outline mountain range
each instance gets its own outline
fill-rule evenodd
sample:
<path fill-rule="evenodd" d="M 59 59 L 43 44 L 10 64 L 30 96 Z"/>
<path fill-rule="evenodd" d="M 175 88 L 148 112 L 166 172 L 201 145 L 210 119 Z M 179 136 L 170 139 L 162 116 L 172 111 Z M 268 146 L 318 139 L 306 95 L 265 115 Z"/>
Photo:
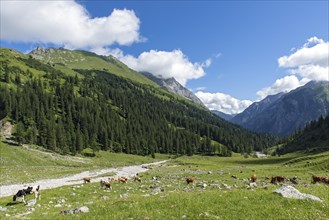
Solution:
<path fill-rule="evenodd" d="M 281 136 L 285 136 L 291 134 L 297 130 L 295 129 L 302 129 L 309 121 L 316 120 L 321 116 L 325 116 L 329 114 L 329 82 L 325 81 L 311 81 L 305 85 L 287 93 L 281 93 L 269 96 L 259 102 L 255 102 L 241 113 L 229 120 L 234 123 L 238 124 L 247 129 L 258 132 L 263 132 Z"/>

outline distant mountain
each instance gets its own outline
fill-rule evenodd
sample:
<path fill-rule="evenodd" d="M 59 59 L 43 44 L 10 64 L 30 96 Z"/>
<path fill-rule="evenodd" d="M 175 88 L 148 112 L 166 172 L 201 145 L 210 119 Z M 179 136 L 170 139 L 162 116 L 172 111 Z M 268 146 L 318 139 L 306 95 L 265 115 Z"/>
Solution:
<path fill-rule="evenodd" d="M 211 112 L 225 120 L 230 121 L 234 116 L 235 118 L 236 114 L 227 114 L 220 111 L 215 110 L 211 110 Z"/>
<path fill-rule="evenodd" d="M 305 126 L 307 122 L 318 119 L 321 115 L 325 116 L 329 114 L 329 82 L 322 81 L 320 82 L 312 81 L 307 84 L 285 94 L 281 93 L 271 96 L 266 97 L 264 100 L 254 103 L 241 113 L 234 117 L 231 121 L 253 131 L 270 133 L 281 136 L 289 135 L 297 129 Z"/>
<path fill-rule="evenodd" d="M 168 78 L 166 79 L 154 76 L 153 74 L 146 72 L 140 72 L 149 79 L 156 83 L 156 84 L 170 92 L 171 92 L 177 95 L 185 98 L 193 102 L 201 105 L 204 106 L 204 105 L 200 99 L 192 92 L 183 86 L 172 77 L 173 78 Z"/>
<path fill-rule="evenodd" d="M 320 152 L 329 151 L 329 115 L 325 117 L 321 117 L 316 121 L 309 122 L 305 128 L 290 137 L 286 144 L 276 150 L 276 154 L 283 154 L 298 151 L 304 153 L 316 153 Z"/>

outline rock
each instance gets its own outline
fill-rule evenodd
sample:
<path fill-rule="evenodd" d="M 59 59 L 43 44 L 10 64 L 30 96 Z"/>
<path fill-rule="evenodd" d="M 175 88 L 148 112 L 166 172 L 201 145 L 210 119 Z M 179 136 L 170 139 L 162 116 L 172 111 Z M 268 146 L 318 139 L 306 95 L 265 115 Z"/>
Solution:
<path fill-rule="evenodd" d="M 60 213 L 63 214 L 72 214 L 83 213 L 87 213 L 89 212 L 89 208 L 86 206 L 82 206 L 82 207 L 69 210 L 61 210 Z"/>
<path fill-rule="evenodd" d="M 301 193 L 296 189 L 293 187 L 289 185 L 283 185 L 282 187 L 274 191 L 273 192 L 281 195 L 286 198 L 304 199 L 309 199 L 314 201 L 323 202 L 321 199 L 315 196 L 309 194 L 305 194 Z"/>
<path fill-rule="evenodd" d="M 212 174 L 212 171 L 208 171 L 208 174 Z"/>
<path fill-rule="evenodd" d="M 85 213 L 89 212 L 89 208 L 87 206 L 83 206 L 79 208 L 79 211 L 83 213 Z"/>
<path fill-rule="evenodd" d="M 0 206 L 0 211 L 4 211 L 4 212 L 8 210 L 7 208 Z"/>
<path fill-rule="evenodd" d="M 27 202 L 26 206 L 34 206 L 36 204 L 36 200 L 34 199 L 28 201 Z"/>
<path fill-rule="evenodd" d="M 127 198 L 128 196 L 128 194 L 120 194 L 120 198 Z"/>
<path fill-rule="evenodd" d="M 256 182 L 250 182 L 249 185 L 251 187 L 257 187 L 257 186 Z"/>
<path fill-rule="evenodd" d="M 54 207 L 56 208 L 61 207 L 63 206 L 60 204 L 56 204 Z"/>

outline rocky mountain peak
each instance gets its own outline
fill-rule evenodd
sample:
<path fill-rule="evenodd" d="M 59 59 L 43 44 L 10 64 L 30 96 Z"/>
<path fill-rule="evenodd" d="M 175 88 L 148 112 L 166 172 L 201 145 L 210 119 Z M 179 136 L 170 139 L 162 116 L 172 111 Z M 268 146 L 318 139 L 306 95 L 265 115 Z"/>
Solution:
<path fill-rule="evenodd" d="M 160 76 L 156 76 L 150 73 L 146 72 L 142 72 L 142 74 L 146 76 L 148 78 L 156 83 L 163 88 L 175 94 L 185 98 L 193 102 L 201 105 L 204 106 L 204 105 L 200 99 L 189 90 L 183 86 L 173 77 L 165 79 Z"/>

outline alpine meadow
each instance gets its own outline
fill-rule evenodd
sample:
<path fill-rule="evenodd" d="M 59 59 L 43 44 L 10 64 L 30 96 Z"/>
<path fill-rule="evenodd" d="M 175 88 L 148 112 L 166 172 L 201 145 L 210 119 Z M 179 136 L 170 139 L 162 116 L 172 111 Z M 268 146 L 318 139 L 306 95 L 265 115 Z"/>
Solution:
<path fill-rule="evenodd" d="M 329 220 L 329 82 L 328 1 L 269 2 L 247 1 L 156 1 L 47 1 L 1 1 L 0 50 L 0 219 L 91 219 L 104 220 L 129 219 L 133 220 L 202 219 L 274 219 Z"/>

